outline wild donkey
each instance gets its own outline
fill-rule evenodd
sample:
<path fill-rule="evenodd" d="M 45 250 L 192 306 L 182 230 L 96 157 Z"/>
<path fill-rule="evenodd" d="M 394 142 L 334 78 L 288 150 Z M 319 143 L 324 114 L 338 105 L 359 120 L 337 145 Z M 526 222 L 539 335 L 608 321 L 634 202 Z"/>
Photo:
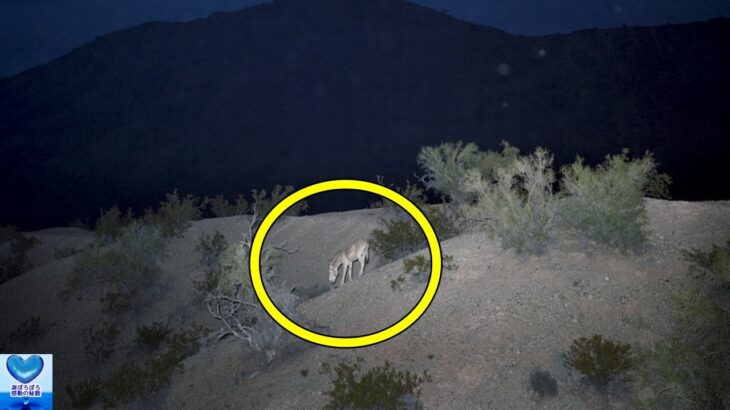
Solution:
<path fill-rule="evenodd" d="M 341 284 L 344 284 L 346 276 L 350 275 L 348 280 L 352 281 L 352 266 L 355 261 L 360 261 L 360 271 L 358 276 L 362 276 L 365 264 L 369 258 L 369 243 L 363 239 L 358 239 L 338 252 L 332 259 L 329 264 L 329 281 L 333 284 L 335 283 L 339 272 L 339 267 L 343 266 L 342 280 Z"/>

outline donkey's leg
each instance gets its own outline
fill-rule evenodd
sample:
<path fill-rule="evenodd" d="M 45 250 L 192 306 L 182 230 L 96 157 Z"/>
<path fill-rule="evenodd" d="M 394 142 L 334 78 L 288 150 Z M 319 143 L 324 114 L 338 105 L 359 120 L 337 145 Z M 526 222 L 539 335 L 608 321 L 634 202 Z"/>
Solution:
<path fill-rule="evenodd" d="M 360 263 L 360 269 L 359 276 L 362 276 L 363 274 L 365 263 L 365 258 L 362 254 L 358 256 L 358 259 Z"/>
<path fill-rule="evenodd" d="M 347 265 L 348 271 L 349 281 L 352 281 L 352 270 L 353 262 L 349 260 Z"/>

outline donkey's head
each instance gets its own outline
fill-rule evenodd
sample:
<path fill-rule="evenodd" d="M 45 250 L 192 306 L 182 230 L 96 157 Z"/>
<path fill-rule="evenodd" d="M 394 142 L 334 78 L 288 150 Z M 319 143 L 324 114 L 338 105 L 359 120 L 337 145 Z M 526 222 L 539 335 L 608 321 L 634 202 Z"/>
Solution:
<path fill-rule="evenodd" d="M 336 266 L 334 261 L 330 261 L 329 266 L 329 279 L 330 283 L 334 284 L 336 281 L 338 274 L 338 266 Z"/>

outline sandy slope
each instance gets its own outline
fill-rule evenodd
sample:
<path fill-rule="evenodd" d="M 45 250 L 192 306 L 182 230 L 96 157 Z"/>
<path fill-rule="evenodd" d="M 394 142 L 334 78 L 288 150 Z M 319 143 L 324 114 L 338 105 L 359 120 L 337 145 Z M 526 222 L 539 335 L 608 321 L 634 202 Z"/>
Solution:
<path fill-rule="evenodd" d="M 730 202 L 688 202 L 647 200 L 651 232 L 649 249 L 641 255 L 624 255 L 593 243 L 563 235 L 541 256 L 518 257 L 481 234 L 467 234 L 442 242 L 444 253 L 452 256 L 459 269 L 445 272 L 437 295 L 431 307 L 415 325 L 394 339 L 368 348 L 343 350 L 318 347 L 289 336 L 271 363 L 231 338 L 206 347 L 185 361 L 185 371 L 176 375 L 168 391 L 157 394 L 151 401 L 130 406 L 183 409 L 214 408 L 317 409 L 327 401 L 322 393 L 331 387 L 327 376 L 318 373 L 321 363 L 337 364 L 342 358 L 362 356 L 369 367 L 389 360 L 399 368 L 420 372 L 427 369 L 434 381 L 425 385 L 422 398 L 426 408 L 461 409 L 627 407 L 628 392 L 616 391 L 609 402 L 598 398 L 561 365 L 560 355 L 575 337 L 597 333 L 645 347 L 667 330 L 669 292 L 686 284 L 686 265 L 678 251 L 688 247 L 705 247 L 730 239 Z M 367 235 L 380 224 L 383 210 L 365 210 L 292 218 L 278 223 L 267 242 L 299 249 L 295 254 L 285 255 L 278 273 L 305 298 L 322 293 L 299 306 L 300 318 L 330 334 L 353 335 L 377 330 L 400 318 L 419 299 L 423 285 L 410 284 L 401 292 L 392 292 L 389 281 L 402 272 L 401 261 L 375 268 L 380 262 L 372 261 L 364 276 L 331 291 L 326 278 L 326 262 L 344 241 Z M 90 238 L 84 231 L 44 232 L 30 233 L 43 241 L 32 255 L 36 268 L 0 287 L 0 334 L 6 335 L 32 314 L 40 317 L 46 333 L 23 350 L 55 353 L 57 393 L 67 383 L 77 381 L 90 372 L 106 371 L 131 358 L 123 347 L 105 367 L 96 368 L 84 358 L 80 330 L 99 319 L 98 295 L 83 295 L 63 303 L 56 294 L 74 264 L 72 258 L 57 260 L 47 257 L 66 241 L 75 246 Z M 137 324 L 161 321 L 175 326 L 195 321 L 213 329 L 218 325 L 210 319 L 190 281 L 199 276 L 195 246 L 200 235 L 219 229 L 231 242 L 239 239 L 246 219 L 235 217 L 195 221 L 184 237 L 170 242 L 160 284 L 148 292 L 149 305 L 141 307 L 123 323 L 122 347 L 132 339 Z M 527 390 L 527 375 L 536 366 L 551 371 L 559 380 L 560 396 L 538 403 Z M 59 408 L 69 407 L 63 394 L 59 394 Z"/>

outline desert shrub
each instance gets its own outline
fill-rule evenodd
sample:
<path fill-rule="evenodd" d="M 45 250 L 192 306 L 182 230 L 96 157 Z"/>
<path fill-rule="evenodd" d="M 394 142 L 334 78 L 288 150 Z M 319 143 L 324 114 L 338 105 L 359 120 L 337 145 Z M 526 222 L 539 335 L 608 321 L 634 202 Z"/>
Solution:
<path fill-rule="evenodd" d="M 639 408 L 662 409 L 730 409 L 730 304 L 730 291 L 725 280 L 730 274 L 730 267 L 727 263 L 728 244 L 724 247 L 715 246 L 709 251 L 704 252 L 696 250 L 686 251 L 683 255 L 692 263 L 690 273 L 698 282 L 672 295 L 672 304 L 674 308 L 673 325 L 669 336 L 657 343 L 645 362 L 642 373 L 642 383 L 653 387 L 654 397 L 640 403 Z"/>
<path fill-rule="evenodd" d="M 136 295 L 136 291 L 128 292 L 116 291 L 118 292 L 106 292 L 100 299 L 100 303 L 102 307 L 101 311 L 104 314 L 111 317 L 119 316 L 131 310 L 132 306 L 132 298 Z"/>
<path fill-rule="evenodd" d="M 41 327 L 41 321 L 39 316 L 31 316 L 20 324 L 17 328 L 8 335 L 10 340 L 14 341 L 21 346 L 31 342 L 44 334 L 46 330 Z"/>
<path fill-rule="evenodd" d="M 97 219 L 95 227 L 95 235 L 104 243 L 108 243 L 114 240 L 120 236 L 125 228 L 134 222 L 134 217 L 130 208 L 126 213 L 122 213 L 116 205 L 109 210 L 100 212 L 100 217 Z"/>
<path fill-rule="evenodd" d="M 421 229 L 414 221 L 408 220 L 384 220 L 385 230 L 376 229 L 372 231 L 370 240 L 369 241 L 373 250 L 379 255 L 383 256 L 387 261 L 395 260 L 424 248 L 427 244 L 426 239 Z"/>
<path fill-rule="evenodd" d="M 155 322 L 150 326 L 141 326 L 137 327 L 137 335 L 134 341 L 135 344 L 149 351 L 153 351 L 158 350 L 171 334 L 173 330 L 159 322 Z"/>
<path fill-rule="evenodd" d="M 211 331 L 204 326 L 192 323 L 188 328 L 169 333 L 164 342 L 167 348 L 179 353 L 181 359 L 189 356 L 195 353 L 199 348 L 201 339 Z"/>
<path fill-rule="evenodd" d="M 323 366 L 322 373 L 330 374 L 333 389 L 325 393 L 330 399 L 323 409 L 360 409 L 364 410 L 379 409 L 397 409 L 408 408 L 423 409 L 419 399 L 421 393 L 420 386 L 425 382 L 431 382 L 431 377 L 425 372 L 421 375 L 414 374 L 409 371 L 396 370 L 387 360 L 384 365 L 370 368 L 364 374 L 360 375 L 362 371 L 361 365 L 363 360 L 359 357 L 357 362 L 352 364 L 342 362 L 331 369 L 328 365 Z"/>
<path fill-rule="evenodd" d="M 401 290 L 406 278 L 409 277 L 413 282 L 422 283 L 429 281 L 431 266 L 430 261 L 424 255 L 416 255 L 415 257 L 409 258 L 405 258 L 403 261 L 403 274 L 390 282 L 391 290 Z M 452 271 L 458 269 L 457 265 L 453 263 L 453 257 L 449 255 L 442 255 L 442 271 Z"/>
<path fill-rule="evenodd" d="M 107 321 L 101 321 L 91 325 L 83 330 L 83 342 L 85 355 L 91 359 L 96 363 L 102 363 L 108 360 L 116 350 L 118 340 L 120 333 L 119 327 L 114 323 Z"/>
<path fill-rule="evenodd" d="M 201 266 L 211 270 L 220 270 L 221 256 L 228 246 L 225 236 L 220 231 L 215 230 L 213 234 L 207 234 L 201 237 L 200 238 L 196 250 L 202 254 L 199 262 Z"/>
<path fill-rule="evenodd" d="M 127 403 L 135 399 L 143 399 L 147 394 L 155 392 L 164 386 L 169 385 L 171 378 L 175 371 L 181 370 L 183 366 L 181 362 L 195 352 L 199 347 L 199 339 L 204 329 L 195 325 L 189 330 L 175 332 L 168 335 L 165 339 L 166 348 L 163 352 L 144 361 L 143 365 L 132 363 L 125 364 L 108 375 L 103 385 L 104 389 L 102 400 L 105 405 L 111 407 L 115 405 Z"/>
<path fill-rule="evenodd" d="M 29 270 L 32 266 L 28 260 L 28 251 L 41 242 L 36 237 L 28 237 L 19 233 L 14 233 L 13 238 L 10 244 L 10 255 L 0 258 L 0 284 L 19 276 Z"/>
<path fill-rule="evenodd" d="M 200 238 L 196 249 L 201 255 L 199 262 L 204 271 L 204 278 L 201 280 L 193 280 L 193 286 L 201 292 L 208 292 L 212 291 L 218 286 L 221 273 L 221 258 L 228 245 L 224 235 L 217 231 L 212 235 L 206 234 Z"/>
<path fill-rule="evenodd" d="M 406 180 L 406 185 L 403 187 L 390 185 L 389 188 L 394 190 L 412 202 L 412 203 L 420 208 L 426 205 L 427 199 L 423 188 L 416 184 L 412 184 L 409 180 Z M 391 201 L 385 198 L 370 203 L 370 208 L 381 208 L 396 209 L 399 207 Z M 376 178 L 379 185 L 386 186 L 383 176 L 378 175 Z"/>
<path fill-rule="evenodd" d="M 389 261 L 396 260 L 427 247 L 427 240 L 422 230 L 411 217 L 405 218 L 396 218 L 388 220 L 382 220 L 385 226 L 384 230 L 377 229 L 372 231 L 369 242 L 374 251 Z M 426 206 L 421 209 L 436 233 L 439 240 L 445 240 L 460 234 L 460 225 L 457 217 L 444 208 L 436 206 Z"/>
<path fill-rule="evenodd" d="M 153 228 L 134 224 L 127 228 L 117 240 L 112 250 L 117 255 L 117 261 L 128 273 L 121 275 L 118 281 L 128 290 L 132 290 L 138 287 L 149 285 L 160 271 L 156 264 L 164 254 L 167 242 L 160 236 L 160 232 Z"/>
<path fill-rule="evenodd" d="M 402 291 L 403 287 L 403 285 L 405 282 L 406 277 L 404 275 L 400 275 L 394 279 L 390 281 L 390 286 L 392 291 Z"/>
<path fill-rule="evenodd" d="M 496 170 L 508 167 L 519 156 L 519 150 L 502 140 L 502 152 L 498 153 L 490 150 L 486 152 L 480 151 L 477 145 L 473 143 L 463 144 L 460 140 L 455 143 L 446 143 L 432 147 L 423 147 L 418 154 L 417 161 L 425 173 L 421 179 L 425 186 L 440 195 L 443 199 L 454 203 L 459 206 L 470 204 L 477 200 L 475 193 L 466 188 L 466 177 L 468 172 L 476 170 L 486 179 L 495 178 Z"/>
<path fill-rule="evenodd" d="M 57 259 L 61 259 L 69 257 L 77 254 L 81 252 L 81 250 L 68 246 L 60 246 L 62 247 L 58 247 L 54 248 L 54 258 Z"/>
<path fill-rule="evenodd" d="M 206 293 L 204 302 L 211 315 L 220 322 L 221 326 L 216 335 L 217 340 L 230 336 L 236 337 L 256 350 L 266 352 L 268 357 L 275 353 L 275 348 L 283 333 L 281 329 L 264 311 L 254 293 L 250 279 L 248 259 L 251 243 L 259 222 L 255 214 L 249 222 L 241 242 L 230 245 L 220 256 L 220 273 L 217 286 Z M 299 301 L 298 297 L 282 285 L 271 281 L 281 250 L 267 248 L 262 251 L 260 263 L 262 277 L 270 297 L 281 311 L 291 318 L 295 316 L 295 308 Z"/>
<path fill-rule="evenodd" d="M 100 378 L 96 377 L 97 378 L 88 379 L 78 383 L 75 385 L 66 385 L 65 390 L 70 400 L 72 408 L 87 409 L 94 405 L 102 395 L 102 382 Z"/>
<path fill-rule="evenodd" d="M 136 399 L 143 399 L 169 383 L 174 372 L 183 368 L 181 361 L 195 352 L 199 347 L 199 339 L 206 330 L 201 327 L 194 325 L 191 329 L 170 333 L 165 339 L 165 350 L 159 354 L 146 359 L 141 365 L 136 362 L 129 362 L 116 369 L 104 377 L 96 377 L 75 385 L 67 385 L 65 389 L 74 408 L 87 408 L 100 402 L 105 409 L 128 403 Z"/>
<path fill-rule="evenodd" d="M 458 269 L 460 267 L 455 263 L 453 261 L 453 257 L 449 255 L 444 254 L 442 258 L 442 267 L 444 271 L 454 271 Z"/>
<path fill-rule="evenodd" d="M 422 147 L 416 159 L 426 174 L 421 178 L 427 188 L 434 191 L 446 200 L 453 201 L 459 203 L 471 202 L 471 195 L 463 190 L 463 179 L 467 170 L 477 168 L 482 156 L 477 145 L 473 143 L 464 144 L 460 141 L 454 143 L 446 143 L 432 147 Z"/>
<path fill-rule="evenodd" d="M 295 190 L 293 186 L 286 186 L 276 185 L 269 194 L 264 190 L 252 190 L 252 203 L 251 208 L 264 218 L 275 206 Z M 296 216 L 301 214 L 308 209 L 308 205 L 306 201 L 301 201 L 287 209 L 288 210 L 283 214 L 287 216 Z"/>
<path fill-rule="evenodd" d="M 202 217 L 201 204 L 201 200 L 189 194 L 182 198 L 181 198 L 176 189 L 171 193 L 166 194 L 166 200 L 161 202 L 156 212 L 149 208 L 145 211 L 144 222 L 158 227 L 161 235 L 166 238 L 171 237 L 182 237 L 184 233 L 190 225 L 190 221 L 198 220 Z"/>
<path fill-rule="evenodd" d="M 462 205 L 461 209 L 467 219 L 479 222 L 488 234 L 500 238 L 504 248 L 514 248 L 518 253 L 525 251 L 533 252 L 542 250 L 550 238 L 550 233 L 555 224 L 556 205 L 552 188 L 555 178 L 552 168 L 553 156 L 543 149 L 538 147 L 532 155 L 516 156 L 513 148 L 506 143 L 501 154 L 490 153 L 489 157 L 495 168 L 485 168 L 487 173 L 478 167 L 467 170 L 463 183 L 463 190 L 473 194 L 475 198 L 474 203 Z"/>
<path fill-rule="evenodd" d="M 247 254 L 248 248 L 238 245 L 230 248 L 222 260 L 222 273 L 218 287 L 207 294 L 205 301 L 206 306 L 215 319 L 220 321 L 222 325 L 217 334 L 218 339 L 230 336 L 237 337 L 258 351 L 273 351 L 283 333 L 280 327 L 263 311 L 253 291 L 248 272 L 248 259 L 239 255 Z M 287 316 L 293 317 L 294 309 L 299 302 L 295 295 L 273 284 L 267 279 L 276 263 L 276 251 L 266 250 L 262 253 L 261 264 L 262 275 L 270 297 Z"/>
<path fill-rule="evenodd" d="M 538 395 L 541 400 L 547 396 L 552 397 L 558 395 L 558 387 L 556 379 L 547 371 L 543 371 L 539 369 L 536 369 L 531 372 L 529 379 L 529 390 Z"/>
<path fill-rule="evenodd" d="M 218 195 L 212 198 L 205 197 L 202 203 L 202 208 L 207 209 L 216 217 L 228 217 L 248 214 L 250 205 L 244 196 L 245 195 L 239 194 L 234 203 L 229 202 L 226 198 L 221 195 Z"/>
<path fill-rule="evenodd" d="M 574 340 L 569 350 L 564 356 L 566 366 L 579 372 L 600 392 L 605 392 L 610 382 L 617 380 L 633 367 L 634 359 L 630 345 L 617 341 L 608 340 L 599 335 L 594 335 L 590 338 L 582 337 Z"/>
<path fill-rule="evenodd" d="M 425 256 L 421 255 L 418 255 L 412 258 L 407 258 L 403 260 L 404 269 L 403 269 L 405 274 L 409 276 L 416 281 L 421 282 L 427 280 L 430 269 L 430 260 L 427 260 Z"/>
<path fill-rule="evenodd" d="M 163 256 L 166 244 L 156 228 L 135 223 L 126 227 L 113 245 L 104 248 L 98 242 L 88 250 L 76 256 L 74 267 L 62 293 L 66 296 L 72 292 L 98 286 L 112 286 L 116 292 L 130 293 L 148 286 L 152 284 L 161 271 L 157 263 Z"/>
<path fill-rule="evenodd" d="M 255 189 L 251 191 L 252 198 L 250 202 L 246 200 L 245 196 L 241 194 L 237 197 L 235 203 L 231 203 L 221 195 L 212 198 L 206 197 L 202 203 L 202 208 L 207 209 L 216 217 L 223 217 L 250 214 L 256 213 L 258 215 L 264 216 L 270 212 L 276 205 L 294 191 L 294 186 L 288 186 L 276 185 L 268 194 L 266 190 L 257 190 Z M 307 201 L 301 201 L 288 209 L 284 214 L 288 216 L 297 215 L 301 215 L 308 207 Z"/>
<path fill-rule="evenodd" d="M 464 144 L 460 141 L 454 143 L 444 143 L 440 145 L 431 147 L 422 147 L 417 157 L 418 162 L 425 172 L 423 180 L 427 188 L 431 189 L 446 199 L 457 201 L 464 201 L 468 194 L 463 191 L 463 178 L 467 170 L 477 167 L 480 159 L 480 152 L 478 146 L 473 143 Z"/>
<path fill-rule="evenodd" d="M 723 288 L 730 286 L 730 241 L 727 241 L 724 246 L 713 245 L 711 250 L 707 252 L 695 249 L 683 251 L 683 257 L 691 263 L 690 272 L 694 278 L 702 280 L 707 280 L 711 281 L 712 285 Z"/>
<path fill-rule="evenodd" d="M 669 175 L 665 173 L 659 173 L 656 166 L 650 169 L 646 177 L 646 182 L 642 190 L 645 196 L 652 198 L 665 199 L 672 199 L 669 191 L 669 187 L 673 181 Z"/>
<path fill-rule="evenodd" d="M 629 159 L 627 149 L 620 154 L 607 156 L 605 162 L 595 168 L 585 165 L 582 158 L 578 157 L 574 163 L 562 168 L 562 191 L 566 196 L 562 203 L 560 215 L 563 224 L 586 233 L 592 239 L 619 248 L 637 248 L 645 243 L 647 218 L 644 203 L 644 194 L 661 194 L 666 191 L 670 178 L 664 174 L 658 174 L 656 170 L 657 165 L 650 153 L 646 153 L 643 158 Z"/>

